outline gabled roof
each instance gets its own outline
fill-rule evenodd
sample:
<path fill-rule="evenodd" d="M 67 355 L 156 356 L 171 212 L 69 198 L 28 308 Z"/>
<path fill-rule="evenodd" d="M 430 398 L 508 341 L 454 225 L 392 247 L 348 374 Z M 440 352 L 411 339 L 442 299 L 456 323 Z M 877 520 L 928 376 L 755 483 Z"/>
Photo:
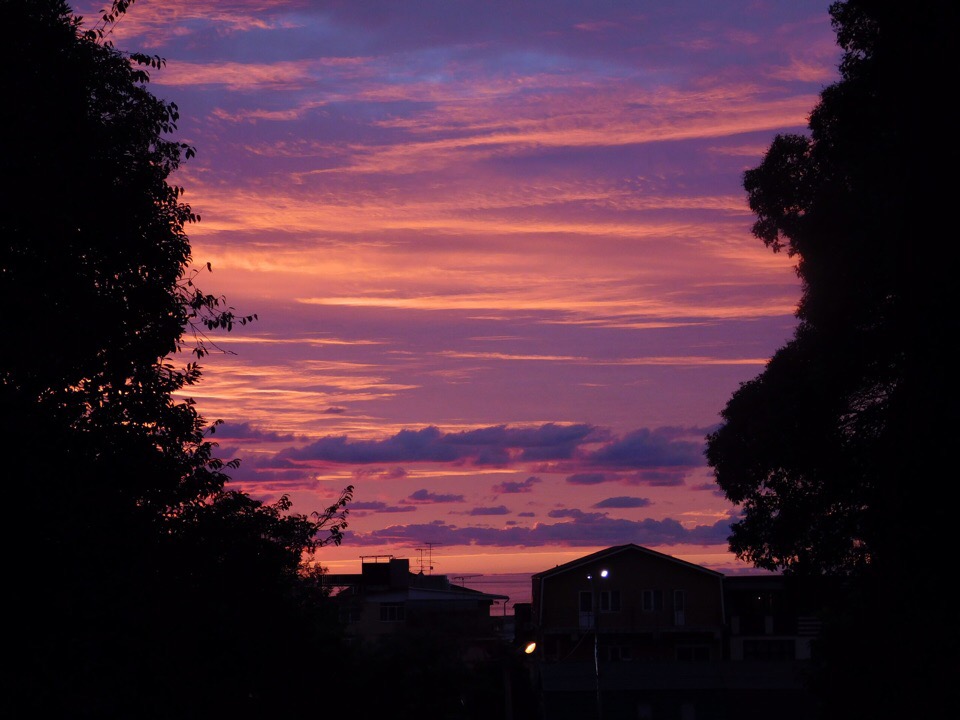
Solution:
<path fill-rule="evenodd" d="M 540 580 L 565 573 L 582 567 L 595 565 L 599 561 L 611 558 L 624 553 L 636 552 L 660 559 L 672 562 L 689 569 L 696 570 L 720 578 L 724 577 L 721 573 L 687 561 L 631 543 L 604 549 L 557 566 L 551 569 L 532 575 L 531 580 Z"/>
<path fill-rule="evenodd" d="M 449 588 L 442 590 L 427 588 L 416 588 L 410 587 L 410 598 L 427 599 L 462 600 L 496 601 L 501 600 L 509 600 L 509 596 L 482 592 L 473 589 L 451 584 Z"/>
<path fill-rule="evenodd" d="M 425 576 L 421 574 L 407 573 L 404 578 L 398 578 L 406 581 L 396 584 L 372 583 L 361 574 L 349 574 L 323 575 L 324 583 L 329 588 L 344 588 L 343 592 L 337 595 L 344 598 L 363 594 L 383 600 L 388 597 L 393 601 L 399 601 L 405 599 L 466 600 L 495 602 L 509 600 L 509 596 L 485 592 L 448 582 L 446 575 L 435 575 Z"/>

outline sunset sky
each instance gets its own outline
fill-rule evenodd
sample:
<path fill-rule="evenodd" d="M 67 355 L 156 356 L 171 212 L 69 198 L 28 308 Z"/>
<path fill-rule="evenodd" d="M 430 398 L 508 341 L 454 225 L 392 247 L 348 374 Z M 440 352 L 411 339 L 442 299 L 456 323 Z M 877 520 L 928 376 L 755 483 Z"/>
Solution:
<path fill-rule="evenodd" d="M 200 286 L 260 320 L 215 340 L 224 351 L 204 359 L 204 379 L 191 393 L 207 420 L 224 419 L 216 435 L 221 457 L 242 459 L 231 484 L 267 502 L 289 494 L 295 511 L 307 514 L 330 504 L 348 483 L 357 487 L 343 546 L 321 551 L 321 562 L 335 572 L 357 572 L 361 556 L 429 557 L 437 574 L 536 572 L 605 546 L 633 542 L 729 573 L 741 568 L 725 547 L 734 508 L 718 491 L 703 457 L 704 440 L 737 385 L 756 376 L 772 353 L 792 335 L 799 285 L 790 257 L 770 252 L 754 236 L 741 173 L 757 164 L 776 133 L 803 132 L 821 89 L 835 80 L 840 52 L 829 23 L 828 0 L 538 0 L 138 0 L 109 36 L 118 48 L 163 56 L 167 67 L 152 72 L 151 92 L 181 108 L 178 138 L 198 149 L 174 179 L 202 220 L 189 228 L 196 264 L 213 263 Z M 92 26 L 104 3 L 82 2 L 71 5 Z"/>

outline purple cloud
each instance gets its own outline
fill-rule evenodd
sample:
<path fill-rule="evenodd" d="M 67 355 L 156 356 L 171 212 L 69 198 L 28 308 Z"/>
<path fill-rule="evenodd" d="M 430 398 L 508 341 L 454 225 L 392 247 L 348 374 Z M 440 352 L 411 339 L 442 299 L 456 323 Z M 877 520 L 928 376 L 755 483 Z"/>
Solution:
<path fill-rule="evenodd" d="M 535 485 L 543 481 L 538 476 L 531 476 L 520 482 L 514 482 L 506 481 L 496 485 L 491 488 L 492 492 L 500 494 L 528 493 L 532 491 Z"/>
<path fill-rule="evenodd" d="M 652 502 L 646 498 L 623 496 L 618 496 L 605 499 L 593 505 L 592 508 L 605 509 L 617 509 L 640 508 L 649 506 Z"/>
<path fill-rule="evenodd" d="M 646 468 L 638 471 L 633 475 L 622 478 L 622 483 L 626 485 L 644 485 L 656 487 L 673 487 L 683 485 L 685 477 L 691 468 L 687 467 L 680 467 L 676 468 Z"/>
<path fill-rule="evenodd" d="M 594 473 L 576 473 L 571 475 L 566 478 L 566 483 L 577 485 L 594 485 L 609 481 L 608 480 L 607 476 L 602 473 L 592 472 Z"/>
<path fill-rule="evenodd" d="M 673 519 L 634 521 L 610 518 L 603 513 L 584 513 L 577 511 L 557 511 L 570 520 L 552 524 L 540 523 L 531 528 L 512 526 L 504 528 L 474 527 L 461 527 L 437 521 L 431 523 L 393 526 L 366 533 L 360 533 L 348 530 L 345 534 L 345 542 L 362 547 L 394 544 L 415 547 L 427 542 L 446 545 L 501 547 L 518 546 L 530 547 L 553 546 L 576 547 L 607 546 L 631 542 L 645 546 L 685 544 L 726 547 L 732 519 L 723 519 L 711 525 L 699 526 L 688 530 L 679 522 Z"/>
<path fill-rule="evenodd" d="M 441 503 L 464 502 L 465 497 L 461 495 L 433 493 L 426 489 L 420 489 L 410 494 L 406 500 L 416 503 Z"/>
<path fill-rule="evenodd" d="M 235 423 L 226 422 L 211 429 L 212 439 L 217 440 L 222 439 L 253 440 L 269 442 L 290 442 L 303 439 L 299 436 L 289 433 L 280 433 L 262 429 L 247 422 Z"/>
<path fill-rule="evenodd" d="M 563 425 L 549 423 L 533 428 L 511 428 L 504 425 L 446 434 L 434 426 L 416 430 L 403 430 L 383 440 L 350 440 L 345 436 L 327 436 L 300 448 L 288 448 L 277 454 L 277 458 L 298 461 L 320 461 L 362 464 L 386 462 L 469 462 L 475 465 L 507 465 L 515 453 L 520 461 L 572 458 L 580 444 L 595 438 L 598 432 L 593 426 L 585 424 Z"/>
<path fill-rule="evenodd" d="M 704 464 L 703 449 L 703 442 L 693 442 L 688 440 L 676 439 L 677 430 L 670 428 L 660 428 L 652 430 L 643 428 L 634 431 L 614 441 L 587 455 L 585 459 L 589 464 L 610 467 L 651 468 L 676 467 L 696 467 Z"/>
<path fill-rule="evenodd" d="M 509 509 L 502 505 L 494 507 L 477 507 L 472 509 L 469 513 L 472 516 L 504 515 L 510 513 Z"/>
<path fill-rule="evenodd" d="M 706 482 L 691 486 L 691 490 L 708 492 L 718 497 L 725 497 L 725 494 L 717 484 L 713 482 Z"/>
<path fill-rule="evenodd" d="M 553 518 L 572 518 L 579 521 L 588 522 L 594 521 L 606 517 L 605 513 L 585 513 L 578 509 L 565 508 L 554 510 L 548 512 L 548 517 Z"/>
<path fill-rule="evenodd" d="M 394 436 L 381 440 L 363 440 L 351 441 L 345 436 L 326 436 L 302 448 L 288 448 L 277 454 L 279 458 L 297 460 L 321 460 L 333 462 L 363 464 L 367 463 L 417 461 L 451 462 L 465 457 L 453 447 L 442 442 L 443 435 L 437 427 L 428 427 L 421 430 L 401 430 Z"/>
<path fill-rule="evenodd" d="M 399 513 L 412 512 L 416 511 L 416 507 L 407 505 L 395 506 L 391 506 L 379 501 L 361 501 L 349 503 L 349 508 L 351 512 L 358 511 L 358 515 L 366 514 L 367 512 L 374 513 Z"/>
<path fill-rule="evenodd" d="M 520 460 L 533 461 L 570 458 L 579 445 L 596 432 L 596 428 L 586 424 L 564 425 L 549 423 L 535 428 L 512 428 L 502 425 L 446 435 L 446 441 L 454 444 L 495 449 L 521 449 Z"/>

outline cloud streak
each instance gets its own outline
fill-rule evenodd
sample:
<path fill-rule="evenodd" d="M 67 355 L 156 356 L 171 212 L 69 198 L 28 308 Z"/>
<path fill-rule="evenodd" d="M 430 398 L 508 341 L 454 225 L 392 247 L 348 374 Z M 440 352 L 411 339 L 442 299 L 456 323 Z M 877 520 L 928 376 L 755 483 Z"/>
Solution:
<path fill-rule="evenodd" d="M 428 524 L 396 525 L 367 533 L 349 533 L 349 541 L 363 547 L 390 544 L 412 547 L 423 544 L 422 538 L 430 538 L 429 542 L 440 545 L 494 547 L 593 547 L 632 542 L 647 546 L 686 544 L 701 546 L 723 545 L 730 533 L 730 520 L 721 520 L 714 524 L 687 529 L 680 523 L 673 519 L 632 521 L 612 519 L 601 513 L 570 513 L 560 515 L 568 520 L 555 523 L 538 523 L 532 527 L 515 527 L 495 528 L 471 526 L 462 527 L 437 521 Z"/>
<path fill-rule="evenodd" d="M 790 258 L 770 253 L 749 234 L 753 219 L 740 181 L 777 133 L 802 131 L 821 89 L 836 77 L 839 54 L 827 12 L 829 1 L 603 3 L 580 0 L 426 0 L 417 3 L 266 0 L 171 0 L 135 3 L 109 36 L 119 48 L 160 54 L 168 64 L 151 72 L 151 89 L 181 108 L 177 138 L 199 149 L 174 178 L 203 221 L 189 228 L 194 258 L 216 270 L 203 285 L 261 320 L 218 339 L 225 352 L 206 356 L 203 382 L 188 391 L 207 418 L 226 420 L 212 436 L 221 455 L 242 459 L 233 484 L 266 501 L 287 493 L 301 513 L 326 507 L 348 483 L 357 487 L 343 546 L 324 549 L 328 562 L 369 554 L 398 554 L 428 543 L 465 559 L 512 548 L 524 563 L 551 563 L 565 551 L 631 542 L 658 547 L 724 547 L 733 508 L 717 491 L 702 455 L 704 438 L 732 391 L 756 374 L 793 331 L 800 288 Z M 85 0 L 74 7 L 90 20 L 102 6 Z"/>

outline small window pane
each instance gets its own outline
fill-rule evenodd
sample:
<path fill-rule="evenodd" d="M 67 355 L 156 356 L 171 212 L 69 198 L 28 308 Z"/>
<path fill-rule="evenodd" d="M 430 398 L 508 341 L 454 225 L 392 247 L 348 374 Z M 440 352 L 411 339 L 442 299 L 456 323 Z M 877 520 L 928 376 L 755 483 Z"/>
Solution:
<path fill-rule="evenodd" d="M 385 603 L 380 605 L 380 618 L 381 622 L 403 622 L 405 619 L 405 613 L 403 603 Z"/>
<path fill-rule="evenodd" d="M 642 606 L 644 611 L 661 611 L 663 608 L 663 595 L 662 590 L 655 589 L 653 590 L 644 590 L 642 596 Z"/>
<path fill-rule="evenodd" d="M 600 610 L 603 612 L 618 612 L 621 610 L 620 597 L 620 591 L 616 590 L 610 591 L 602 591 L 600 595 Z"/>

